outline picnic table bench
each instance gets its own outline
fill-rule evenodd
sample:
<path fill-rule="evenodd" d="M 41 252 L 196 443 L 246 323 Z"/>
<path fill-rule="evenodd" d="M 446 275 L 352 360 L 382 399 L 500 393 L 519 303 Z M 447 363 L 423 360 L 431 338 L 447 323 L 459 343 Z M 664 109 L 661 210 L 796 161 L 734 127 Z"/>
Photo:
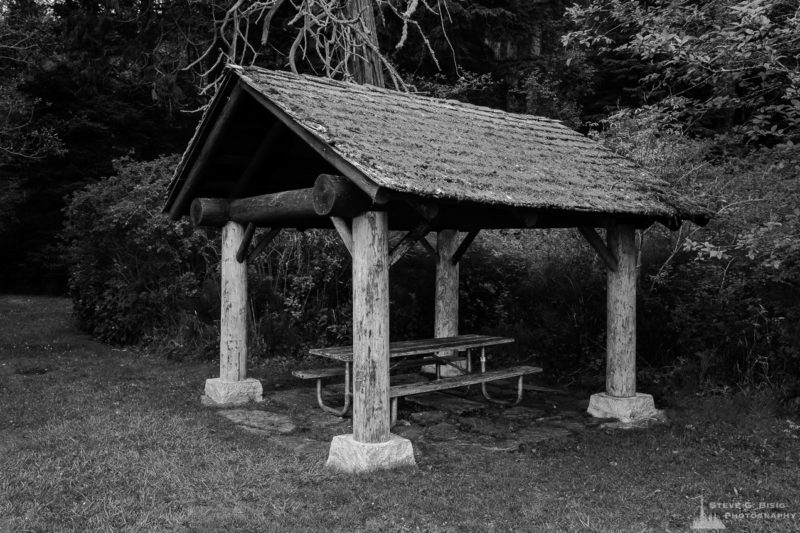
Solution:
<path fill-rule="evenodd" d="M 391 342 L 389 354 L 391 360 L 390 371 L 432 364 L 436 366 L 436 380 L 390 385 L 390 391 L 392 424 L 396 418 L 397 399 L 401 397 L 448 389 L 480 384 L 483 396 L 489 401 L 503 405 L 515 405 L 521 401 L 523 393 L 523 377 L 527 375 L 541 372 L 542 368 L 525 365 L 490 371 L 486 369 L 486 348 L 515 342 L 513 338 L 479 335 L 472 334 L 441 338 Z M 352 393 L 350 386 L 353 356 L 352 345 L 309 350 L 310 354 L 339 361 L 345 364 L 335 367 L 292 371 L 293 376 L 303 379 L 316 379 L 318 404 L 324 410 L 342 417 L 349 410 Z M 339 409 L 326 404 L 322 397 L 322 379 L 344 376 L 344 405 Z M 509 401 L 492 398 L 486 389 L 486 382 L 517 378 L 517 393 L 515 400 Z M 475 349 L 481 349 L 480 372 L 473 372 L 471 352 Z M 441 378 L 440 368 L 446 365 L 456 368 L 459 374 Z M 465 352 L 465 358 L 458 356 L 458 352 Z M 465 366 L 458 366 L 456 362 L 464 362 Z"/>

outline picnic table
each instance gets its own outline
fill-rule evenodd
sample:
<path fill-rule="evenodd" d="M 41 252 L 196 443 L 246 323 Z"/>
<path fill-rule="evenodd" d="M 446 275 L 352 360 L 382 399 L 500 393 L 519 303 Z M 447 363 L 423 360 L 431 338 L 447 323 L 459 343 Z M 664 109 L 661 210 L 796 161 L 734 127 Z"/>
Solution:
<path fill-rule="evenodd" d="M 521 401 L 523 394 L 523 377 L 527 375 L 541 372 L 542 368 L 525 365 L 495 370 L 486 370 L 486 348 L 513 343 L 513 338 L 472 334 L 449 337 L 390 342 L 390 372 L 402 369 L 433 364 L 436 369 L 436 379 L 391 385 L 389 390 L 392 424 L 396 419 L 397 399 L 405 396 L 480 384 L 483 396 L 489 401 L 503 405 L 516 405 Z M 318 404 L 324 410 L 342 417 L 349 410 L 352 391 L 350 386 L 353 356 L 352 345 L 310 349 L 309 354 L 345 363 L 335 367 L 292 371 L 294 376 L 304 379 L 316 379 Z M 339 409 L 325 403 L 322 396 L 322 379 L 344 376 L 344 405 Z M 509 401 L 492 398 L 486 389 L 486 382 L 517 378 L 516 399 Z M 480 349 L 480 371 L 473 371 L 472 351 Z M 457 375 L 442 378 L 440 369 L 446 365 L 457 369 Z M 466 353 L 464 357 L 458 356 L 462 352 Z"/>

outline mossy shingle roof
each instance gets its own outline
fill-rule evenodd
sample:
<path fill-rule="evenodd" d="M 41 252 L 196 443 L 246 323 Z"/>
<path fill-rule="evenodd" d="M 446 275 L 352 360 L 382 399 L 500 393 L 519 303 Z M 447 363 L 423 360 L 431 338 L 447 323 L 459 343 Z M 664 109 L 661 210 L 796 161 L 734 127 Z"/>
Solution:
<path fill-rule="evenodd" d="M 442 201 L 475 203 L 568 212 L 641 216 L 677 221 L 687 219 L 703 222 L 708 213 L 670 190 L 668 184 L 590 139 L 555 120 L 530 115 L 516 114 L 463 103 L 309 76 L 254 68 L 236 68 L 230 72 L 244 84 L 277 106 L 296 123 L 325 143 L 333 153 L 347 161 L 369 181 L 389 190 Z M 185 155 L 172 186 L 177 189 L 189 163 Z"/>

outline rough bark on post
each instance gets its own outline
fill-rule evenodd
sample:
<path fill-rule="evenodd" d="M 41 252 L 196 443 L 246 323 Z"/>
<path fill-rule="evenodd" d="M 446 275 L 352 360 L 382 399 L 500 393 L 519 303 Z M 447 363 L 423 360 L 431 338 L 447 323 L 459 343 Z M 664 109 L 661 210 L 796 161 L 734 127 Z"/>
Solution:
<path fill-rule="evenodd" d="M 220 378 L 225 381 L 240 381 L 246 379 L 247 339 L 247 262 L 240 263 L 235 258 L 244 235 L 244 228 L 240 223 L 229 222 L 222 228 L 221 275 L 221 309 L 220 332 Z"/>
<path fill-rule="evenodd" d="M 386 212 L 369 211 L 353 219 L 352 229 L 353 245 L 352 271 L 353 277 L 353 437 L 357 442 L 374 443 L 388 441 L 390 431 L 389 374 L 389 273 L 388 250 L 388 218 Z"/>
<path fill-rule="evenodd" d="M 614 397 L 632 397 L 636 395 L 636 259 L 635 228 L 629 225 L 616 225 L 608 227 L 607 238 L 607 246 L 616 258 L 618 267 L 616 271 L 608 270 L 607 295 L 607 348 L 606 393 Z"/>

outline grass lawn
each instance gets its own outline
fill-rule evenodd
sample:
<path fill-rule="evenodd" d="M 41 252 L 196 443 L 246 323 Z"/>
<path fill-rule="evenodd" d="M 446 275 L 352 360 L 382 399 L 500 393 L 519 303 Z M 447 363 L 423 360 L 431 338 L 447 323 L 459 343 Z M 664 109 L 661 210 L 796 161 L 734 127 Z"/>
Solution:
<path fill-rule="evenodd" d="M 729 531 L 800 531 L 800 417 L 778 413 L 765 395 L 667 399 L 672 424 L 644 430 L 591 430 L 515 452 L 467 451 L 440 446 L 436 453 L 417 454 L 418 468 L 354 476 L 334 474 L 323 469 L 324 456 L 299 455 L 262 436 L 246 433 L 198 402 L 204 381 L 218 372 L 215 364 L 171 362 L 106 346 L 87 339 L 71 326 L 68 301 L 61 299 L 0 296 L 0 532 L 15 531 L 429 531 L 433 532 L 504 531 L 687 531 L 699 512 L 700 499 L 732 505 L 763 502 L 780 506 L 780 513 L 798 513 L 795 518 L 722 518 Z M 285 369 L 265 367 L 257 375 L 285 375 Z"/>

